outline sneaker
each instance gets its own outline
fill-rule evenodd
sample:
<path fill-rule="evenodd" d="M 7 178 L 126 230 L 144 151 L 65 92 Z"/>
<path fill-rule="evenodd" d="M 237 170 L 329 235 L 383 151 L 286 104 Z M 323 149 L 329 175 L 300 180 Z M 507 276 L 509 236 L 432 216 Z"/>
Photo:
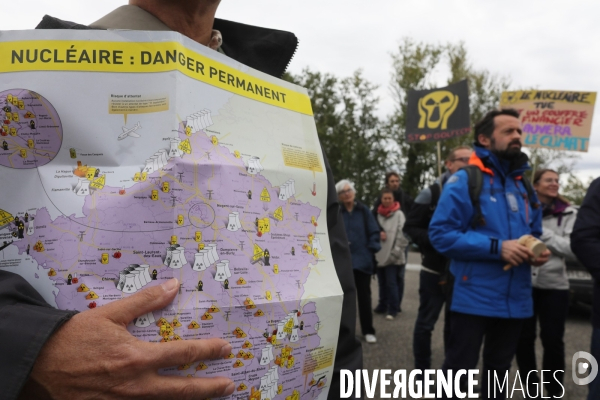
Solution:
<path fill-rule="evenodd" d="M 384 318 L 387 320 L 394 320 L 395 318 L 395 316 L 390 314 L 389 314 Z"/>
<path fill-rule="evenodd" d="M 376 336 L 373 334 L 366 334 L 365 337 L 366 342 L 372 344 L 376 343 L 377 341 Z"/>

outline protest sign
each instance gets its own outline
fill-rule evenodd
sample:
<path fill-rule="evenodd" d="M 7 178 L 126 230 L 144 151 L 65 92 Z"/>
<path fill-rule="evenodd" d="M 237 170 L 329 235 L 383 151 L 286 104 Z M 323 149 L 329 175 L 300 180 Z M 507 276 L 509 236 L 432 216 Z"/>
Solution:
<path fill-rule="evenodd" d="M 462 136 L 470 132 L 470 115 L 467 80 L 445 87 L 427 90 L 409 91 L 407 100 L 406 141 L 410 143 L 436 141 Z"/>
<path fill-rule="evenodd" d="M 592 119 L 596 97 L 596 92 L 555 91 L 548 90 L 503 91 L 501 98 L 500 108 L 513 108 L 519 111 L 523 132 L 523 145 L 532 148 L 547 148 L 572 151 L 587 152 L 592 124 Z"/>

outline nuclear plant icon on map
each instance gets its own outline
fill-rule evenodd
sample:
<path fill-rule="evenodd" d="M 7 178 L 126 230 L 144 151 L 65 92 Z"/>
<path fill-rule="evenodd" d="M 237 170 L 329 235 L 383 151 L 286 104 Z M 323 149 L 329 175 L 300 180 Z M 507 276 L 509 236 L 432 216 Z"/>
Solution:
<path fill-rule="evenodd" d="M 216 264 L 217 270 L 217 271 L 215 275 L 215 280 L 220 282 L 224 282 L 226 281 L 232 276 L 229 267 L 229 260 L 222 260 L 221 262 Z"/>
<path fill-rule="evenodd" d="M 258 157 L 252 157 L 252 158 L 248 160 L 247 172 L 252 175 L 255 175 L 264 170 L 264 167 L 261 165 L 260 160 Z"/>
<path fill-rule="evenodd" d="M 134 320 L 134 325 L 141 328 L 145 328 L 156 322 L 155 318 L 152 312 L 143 315 L 135 319 Z"/>
<path fill-rule="evenodd" d="M 145 165 L 141 173 L 151 174 L 165 167 L 168 163 L 168 155 L 167 150 L 161 149 L 149 158 L 150 159 L 145 160 Z"/>
<path fill-rule="evenodd" d="M 273 351 L 272 352 L 273 348 L 270 344 L 268 345 L 262 349 L 262 352 L 260 360 L 260 365 L 267 365 L 272 361 L 274 360 Z"/>
<path fill-rule="evenodd" d="M 287 317 L 282 320 L 278 322 L 277 334 L 276 338 L 279 340 L 283 340 L 290 336 L 290 342 L 298 342 L 299 338 L 298 330 L 299 326 L 297 311 L 288 314 Z"/>
<path fill-rule="evenodd" d="M 217 251 L 216 244 L 212 243 L 205 246 L 205 248 L 198 251 L 195 255 L 194 263 L 192 267 L 193 270 L 198 272 L 206 270 L 210 266 L 219 261 L 219 256 Z M 230 262 L 226 260 L 227 264 Z"/>
<path fill-rule="evenodd" d="M 79 178 L 78 182 L 75 188 L 74 187 L 74 192 L 79 196 L 86 196 L 90 194 L 90 185 L 91 181 L 90 181 L 85 178 Z"/>
<path fill-rule="evenodd" d="M 174 269 L 178 269 L 184 267 L 182 266 L 189 263 L 185 257 L 185 247 L 174 245 L 167 248 L 167 254 L 165 258 L 164 264 L 170 268 Z"/>
<path fill-rule="evenodd" d="M 149 272 L 149 265 L 131 264 L 126 268 L 119 272 L 119 280 L 117 284 L 117 289 L 125 293 L 131 294 L 137 292 L 153 280 Z"/>
<path fill-rule="evenodd" d="M 202 130 L 208 127 L 213 125 L 213 123 L 210 110 L 206 109 L 195 113 L 187 117 L 186 124 L 186 128 L 191 126 L 191 132 L 197 132 Z"/>
<path fill-rule="evenodd" d="M 295 182 L 292 178 L 280 186 L 279 199 L 283 201 L 285 201 L 291 197 L 295 196 Z"/>
<path fill-rule="evenodd" d="M 320 243 L 320 239 L 315 237 L 315 238 L 312 239 L 312 247 L 313 251 L 316 250 L 320 253 L 321 252 L 323 251 L 322 247 Z"/>
<path fill-rule="evenodd" d="M 228 219 L 227 230 L 232 231 L 237 231 L 242 228 L 239 218 L 239 212 L 232 212 L 231 214 L 230 212 Z"/>
<path fill-rule="evenodd" d="M 180 148 L 181 143 L 181 139 L 177 138 L 170 138 L 170 143 L 169 158 L 173 158 L 177 157 L 181 158 L 183 156 L 184 152 Z"/>
<path fill-rule="evenodd" d="M 278 393 L 278 381 L 279 377 L 278 375 L 277 366 L 272 366 L 261 378 L 261 383 L 259 388 L 259 392 L 263 396 L 260 398 L 264 398 L 273 399 Z M 270 351 L 270 358 L 272 358 L 272 347 L 269 351 Z M 261 365 L 263 365 L 262 362 L 262 356 L 261 359 Z"/>

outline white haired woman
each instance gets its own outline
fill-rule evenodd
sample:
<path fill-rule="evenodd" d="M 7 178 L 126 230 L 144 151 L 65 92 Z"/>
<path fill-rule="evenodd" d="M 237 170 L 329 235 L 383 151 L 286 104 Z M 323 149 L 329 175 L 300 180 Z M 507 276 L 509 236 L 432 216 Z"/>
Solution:
<path fill-rule="evenodd" d="M 352 182 L 348 180 L 342 180 L 336 184 L 336 190 L 341 208 L 349 244 L 357 293 L 359 314 L 361 329 L 367 343 L 376 343 L 375 331 L 373 324 L 370 283 L 371 277 L 375 272 L 375 268 L 372 255 L 380 250 L 380 229 L 369 208 L 355 199 L 356 191 Z"/>

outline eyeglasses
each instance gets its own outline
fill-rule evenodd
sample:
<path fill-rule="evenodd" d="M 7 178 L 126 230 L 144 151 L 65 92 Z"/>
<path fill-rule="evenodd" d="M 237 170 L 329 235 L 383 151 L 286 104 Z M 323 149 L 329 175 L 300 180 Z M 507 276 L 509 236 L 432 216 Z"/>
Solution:
<path fill-rule="evenodd" d="M 457 157 L 459 158 L 455 158 L 451 160 L 452 162 L 459 161 L 463 162 L 464 163 L 468 163 L 470 159 L 470 157 Z"/>
<path fill-rule="evenodd" d="M 539 183 L 541 181 L 545 183 L 552 183 L 559 184 L 559 180 L 558 178 L 554 178 L 548 177 L 550 178 L 539 179 L 533 183 L 535 184 Z"/>
<path fill-rule="evenodd" d="M 337 194 L 340 195 L 344 195 L 352 192 L 352 189 L 346 189 L 341 191 Z"/>

